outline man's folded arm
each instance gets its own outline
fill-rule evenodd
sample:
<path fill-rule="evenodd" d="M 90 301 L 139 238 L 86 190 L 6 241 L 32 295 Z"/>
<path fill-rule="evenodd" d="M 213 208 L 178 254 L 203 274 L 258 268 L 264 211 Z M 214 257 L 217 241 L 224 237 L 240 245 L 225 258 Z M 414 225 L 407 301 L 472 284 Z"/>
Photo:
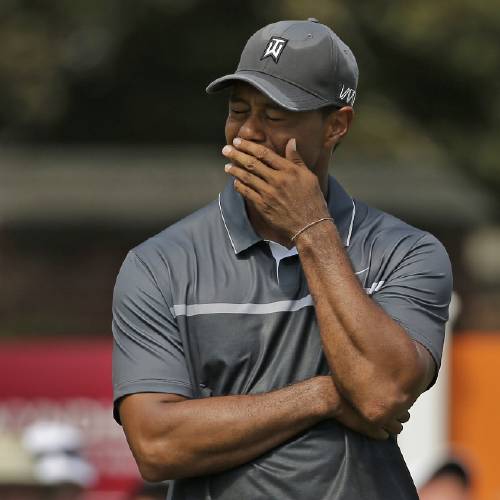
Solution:
<path fill-rule="evenodd" d="M 315 306 L 324 350 L 335 383 L 339 390 L 367 420 L 383 425 L 407 412 L 419 395 L 431 385 L 436 376 L 444 337 L 444 330 L 451 293 L 451 270 L 448 257 L 442 246 L 430 235 L 425 235 L 417 241 L 375 294 L 368 296 L 353 271 L 346 251 L 334 225 L 318 224 L 305 232 L 297 239 L 297 247 Z"/>
<path fill-rule="evenodd" d="M 387 439 L 388 432 L 367 422 L 344 400 L 339 396 L 330 376 L 318 376 L 271 392 L 253 395 L 233 395 L 195 399 L 188 399 L 179 395 L 155 393 L 140 393 L 125 396 L 119 406 L 120 417 L 128 442 L 144 479 L 154 481 L 204 475 L 223 471 L 247 463 L 324 419 L 337 418 L 352 429 L 375 439 Z M 395 434 L 402 430 L 401 422 L 393 421 L 390 431 Z"/>
<path fill-rule="evenodd" d="M 113 301 L 113 381 L 115 397 L 115 417 L 122 423 L 129 443 L 144 478 L 148 480 L 160 480 L 201 475 L 225 470 L 250 461 L 324 419 L 334 418 L 353 430 L 374 438 L 385 439 L 389 434 L 377 425 L 367 422 L 340 396 L 330 376 L 315 377 L 265 394 L 223 396 L 195 399 L 176 321 L 172 313 L 172 302 L 168 287 L 158 282 L 151 268 L 132 251 L 127 257 L 117 278 Z M 400 432 L 401 424 L 396 419 L 385 429 L 394 434 Z"/>

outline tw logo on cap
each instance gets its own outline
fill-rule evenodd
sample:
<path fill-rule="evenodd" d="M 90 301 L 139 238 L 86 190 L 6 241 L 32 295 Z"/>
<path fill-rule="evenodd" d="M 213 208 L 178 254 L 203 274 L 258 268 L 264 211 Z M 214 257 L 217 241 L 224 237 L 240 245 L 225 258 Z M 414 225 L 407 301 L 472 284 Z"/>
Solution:
<path fill-rule="evenodd" d="M 288 41 L 286 39 L 278 37 L 272 37 L 269 41 L 263 54 L 260 60 L 270 57 L 277 63 Z"/>
<path fill-rule="evenodd" d="M 346 87 L 342 84 L 342 88 L 340 91 L 339 98 L 352 106 L 354 104 L 356 97 L 356 91 L 353 89 Z"/>

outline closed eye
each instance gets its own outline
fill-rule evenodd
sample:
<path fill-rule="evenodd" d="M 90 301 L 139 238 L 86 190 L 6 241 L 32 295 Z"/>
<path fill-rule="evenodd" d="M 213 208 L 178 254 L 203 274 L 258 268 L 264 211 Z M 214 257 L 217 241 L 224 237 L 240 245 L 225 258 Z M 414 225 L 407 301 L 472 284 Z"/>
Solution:
<path fill-rule="evenodd" d="M 272 115 L 266 114 L 266 118 L 271 121 L 272 121 L 276 122 L 283 121 L 288 117 L 279 114 L 275 115 Z"/>

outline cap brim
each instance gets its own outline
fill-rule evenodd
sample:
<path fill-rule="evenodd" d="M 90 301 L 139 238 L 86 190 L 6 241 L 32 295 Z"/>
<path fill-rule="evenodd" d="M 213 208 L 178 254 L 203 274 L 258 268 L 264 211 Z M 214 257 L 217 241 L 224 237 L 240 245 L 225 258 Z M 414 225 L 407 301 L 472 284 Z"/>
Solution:
<path fill-rule="evenodd" d="M 334 103 L 305 91 L 297 86 L 273 76 L 259 72 L 241 70 L 233 74 L 227 75 L 215 80 L 206 87 L 206 93 L 214 93 L 224 89 L 239 81 L 251 84 L 268 97 L 282 107 L 294 111 L 303 111 L 314 110 Z"/>

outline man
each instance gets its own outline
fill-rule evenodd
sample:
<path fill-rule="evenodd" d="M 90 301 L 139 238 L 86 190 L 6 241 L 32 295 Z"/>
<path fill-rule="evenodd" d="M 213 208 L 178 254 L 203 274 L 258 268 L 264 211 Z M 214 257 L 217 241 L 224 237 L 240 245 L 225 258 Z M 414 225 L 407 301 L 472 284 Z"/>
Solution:
<path fill-rule="evenodd" d="M 215 81 L 206 90 L 211 93 L 230 86 L 229 111 L 225 129 L 228 184 L 218 199 L 129 252 L 117 279 L 113 304 L 115 416 L 121 422 L 143 477 L 150 481 L 175 479 L 168 498 L 225 500 L 286 499 L 417 499 L 417 493 L 395 440 L 415 399 L 436 380 L 452 283 L 448 254 L 434 237 L 351 198 L 327 171 L 331 153 L 347 134 L 352 120 L 358 73 L 353 53 L 331 30 L 314 19 L 273 23 L 255 33 L 245 45 L 237 71 Z"/>

